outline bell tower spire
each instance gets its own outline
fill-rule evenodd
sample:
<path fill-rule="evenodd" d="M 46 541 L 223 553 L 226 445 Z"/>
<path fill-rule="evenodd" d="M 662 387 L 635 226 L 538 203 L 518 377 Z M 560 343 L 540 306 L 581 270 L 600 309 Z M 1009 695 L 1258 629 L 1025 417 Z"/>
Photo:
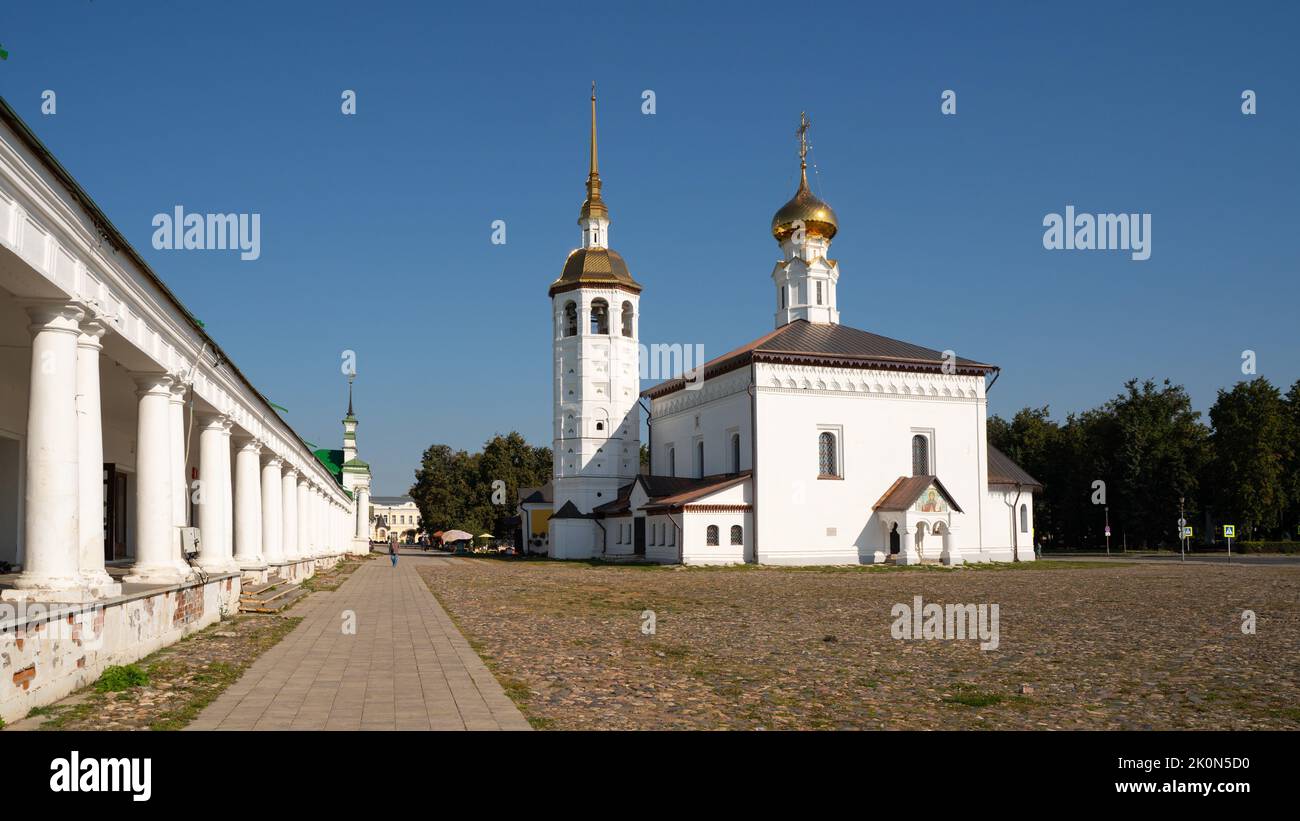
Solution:
<path fill-rule="evenodd" d="M 591 106 L 590 144 L 590 166 L 586 185 L 587 197 L 582 205 L 578 222 L 583 231 L 582 239 L 584 248 L 608 248 L 609 213 L 601 195 L 601 182 L 598 165 L 596 110 L 596 85 L 593 80 L 590 102 Z"/>

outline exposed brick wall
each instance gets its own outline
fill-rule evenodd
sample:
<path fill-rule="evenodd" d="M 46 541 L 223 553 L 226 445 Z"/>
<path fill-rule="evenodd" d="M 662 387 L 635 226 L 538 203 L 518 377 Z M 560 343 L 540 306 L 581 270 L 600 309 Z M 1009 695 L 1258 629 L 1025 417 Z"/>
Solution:
<path fill-rule="evenodd" d="M 36 668 L 34 664 L 17 671 L 13 674 L 12 679 L 15 686 L 19 687 L 25 691 L 29 686 L 31 681 L 35 678 Z"/>
<path fill-rule="evenodd" d="M 181 626 L 197 620 L 203 615 L 203 587 L 198 587 L 187 588 L 176 592 L 176 607 L 173 619 L 173 627 Z"/>

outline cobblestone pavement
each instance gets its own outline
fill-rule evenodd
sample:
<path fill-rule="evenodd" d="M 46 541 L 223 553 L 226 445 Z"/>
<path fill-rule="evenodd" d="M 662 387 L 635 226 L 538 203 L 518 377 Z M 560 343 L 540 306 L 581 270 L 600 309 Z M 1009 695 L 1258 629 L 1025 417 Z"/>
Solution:
<path fill-rule="evenodd" d="M 593 566 L 582 563 L 467 559 L 421 568 L 430 586 L 536 727 L 564 728 L 788 728 L 1221 729 L 1300 729 L 1300 569 L 1287 567 L 1144 564 L 1139 565 L 1044 563 L 1005 569 L 696 569 Z M 981 651 L 978 641 L 902 640 L 891 638 L 892 607 L 920 595 L 926 604 L 998 603 L 1000 642 L 997 650 Z M 1246 609 L 1257 616 L 1254 636 L 1241 630 Z M 642 634 L 646 610 L 655 612 L 655 634 Z"/>
<path fill-rule="evenodd" d="M 288 636 L 254 663 L 246 673 L 200 714 L 188 729 L 309 729 L 372 730 L 529 729 L 527 722 L 452 623 L 417 574 L 418 567 L 455 560 L 403 555 L 395 569 L 386 557 L 366 562 L 336 590 L 313 593 L 291 612 L 304 619 Z M 355 635 L 344 632 L 349 613 L 355 614 Z"/>

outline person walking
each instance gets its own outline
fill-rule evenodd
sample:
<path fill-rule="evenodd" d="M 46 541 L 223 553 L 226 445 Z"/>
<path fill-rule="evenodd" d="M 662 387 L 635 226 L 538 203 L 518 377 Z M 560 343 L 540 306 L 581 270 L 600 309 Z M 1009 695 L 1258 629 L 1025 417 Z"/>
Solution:
<path fill-rule="evenodd" d="M 395 540 L 390 542 L 390 558 L 392 566 L 396 567 L 398 560 L 398 555 L 396 542 Z"/>

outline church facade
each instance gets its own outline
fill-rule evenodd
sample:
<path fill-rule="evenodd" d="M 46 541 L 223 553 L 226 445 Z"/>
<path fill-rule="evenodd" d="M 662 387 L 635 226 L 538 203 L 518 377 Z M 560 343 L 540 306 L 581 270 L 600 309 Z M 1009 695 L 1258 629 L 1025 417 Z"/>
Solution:
<path fill-rule="evenodd" d="M 624 558 L 687 564 L 747 563 L 810 565 L 1033 560 L 1033 494 L 1041 488 L 1035 479 L 986 442 L 987 390 L 1000 372 L 994 365 L 842 325 L 837 301 L 838 261 L 828 255 L 839 224 L 832 207 L 811 192 L 807 177 L 807 117 L 799 128 L 801 177 L 794 197 L 777 211 L 770 228 L 781 254 L 771 273 L 775 330 L 706 363 L 693 374 L 640 390 L 638 353 L 640 285 L 608 244 L 609 212 L 599 193 L 593 90 L 590 172 L 579 221 L 584 239 L 550 288 L 554 318 L 554 497 L 548 548 L 554 558 Z M 649 470 L 639 470 L 640 411 L 647 409 Z"/>

